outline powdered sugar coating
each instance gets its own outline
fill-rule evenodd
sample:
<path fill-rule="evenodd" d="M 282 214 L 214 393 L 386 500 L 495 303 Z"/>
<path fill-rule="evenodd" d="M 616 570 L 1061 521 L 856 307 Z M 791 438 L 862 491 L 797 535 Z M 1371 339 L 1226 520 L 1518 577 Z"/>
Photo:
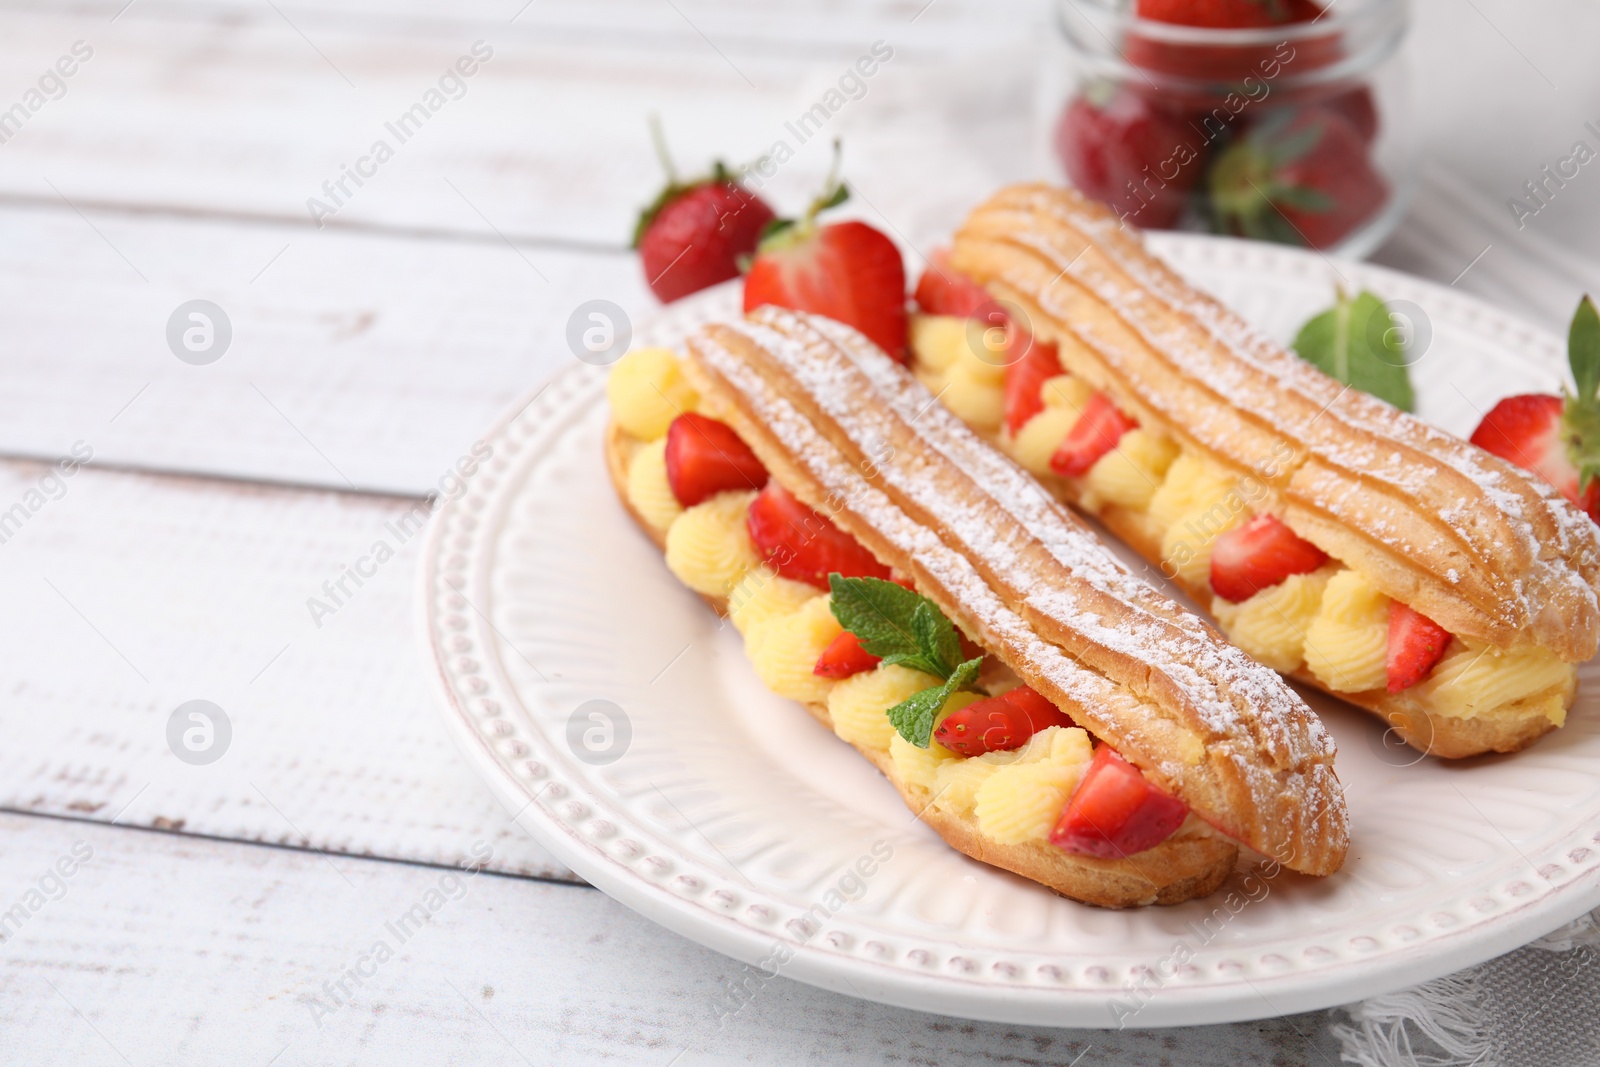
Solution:
<path fill-rule="evenodd" d="M 1314 866 L 1343 851 L 1345 814 L 1339 786 L 1332 772 L 1333 742 L 1303 702 L 1277 675 L 1251 661 L 1199 620 L 1129 572 L 1076 520 L 1027 475 L 945 411 L 915 378 L 853 331 L 818 318 L 763 308 L 751 323 L 720 328 L 752 340 L 773 367 L 758 369 L 710 332 L 690 341 L 691 356 L 738 397 L 738 407 L 832 498 L 848 501 L 848 512 L 931 575 L 960 606 L 1012 650 L 1018 674 L 1043 676 L 1070 700 L 1074 716 L 1138 741 L 1145 732 L 1159 756 L 1158 779 L 1180 784 L 1196 778 L 1195 755 L 1163 750 L 1156 735 L 1174 719 L 1187 721 L 1200 737 L 1211 777 L 1207 788 L 1182 793 L 1201 814 L 1259 850 Z M 1076 647 L 1127 658 L 1154 681 L 1135 696 L 1126 683 L 1080 662 L 1070 650 L 1040 634 L 1041 619 L 1067 631 Z M 842 437 L 860 455 L 889 440 L 916 445 L 873 466 L 871 478 L 836 442 Z M 945 536 L 907 511 L 907 507 L 937 515 Z M 996 508 L 1012 517 L 1009 531 L 991 529 Z M 1039 547 L 1052 566 L 1041 571 Z"/>
<path fill-rule="evenodd" d="M 924 386 L 856 332 L 831 320 L 815 319 L 809 323 L 847 354 L 876 389 L 869 397 L 837 380 L 837 357 L 816 345 L 803 345 L 794 371 L 831 417 L 852 433 L 888 435 L 888 420 L 916 421 L 926 441 L 968 477 L 973 487 L 1019 523 L 1071 577 L 1138 610 L 1109 624 L 1086 605 L 1078 585 L 1039 585 L 1040 574 L 1023 563 L 1013 547 L 992 537 L 988 509 L 971 498 L 947 495 L 931 482 L 892 464 L 883 467 L 884 480 L 940 518 L 969 553 L 991 562 L 1017 588 L 1030 590 L 1026 603 L 1096 644 L 1140 659 L 1173 680 L 1214 735 L 1237 734 L 1243 720 L 1270 706 L 1292 711 L 1313 723 L 1305 736 L 1318 752 L 1332 752 L 1332 742 L 1297 695 L 1274 673 L 1219 637 L 1205 623 L 1126 570 L 1094 534 L 1013 461 L 982 440 L 949 409 L 935 402 Z M 758 322 L 788 314 L 765 308 L 752 317 Z M 1310 757 L 1312 752 L 1290 752 L 1288 763 Z"/>
<path fill-rule="evenodd" d="M 1279 485 L 1293 485 L 1333 521 L 1359 532 L 1409 565 L 1430 572 L 1442 591 L 1455 586 L 1511 640 L 1545 642 L 1574 659 L 1588 659 L 1600 638 L 1600 529 L 1546 484 L 1371 396 L 1340 385 L 1193 288 L 1145 251 L 1141 240 L 1111 217 L 1056 189 L 1023 187 L 1006 191 L 976 212 L 956 241 L 1001 242 L 1031 254 L 1028 263 L 1010 262 L 990 280 L 1025 294 L 1048 316 L 1064 324 L 1109 367 L 1135 381 L 1152 372 L 1114 331 L 1125 329 L 1164 360 L 1160 372 L 1167 380 L 1137 390 L 1138 400 L 1203 448 L 1238 460 L 1254 434 L 1283 441 L 1293 449 Z M 1081 289 L 1114 313 L 1113 331 L 1072 312 L 1072 300 Z M 1203 392 L 1212 402 L 1193 402 Z"/>

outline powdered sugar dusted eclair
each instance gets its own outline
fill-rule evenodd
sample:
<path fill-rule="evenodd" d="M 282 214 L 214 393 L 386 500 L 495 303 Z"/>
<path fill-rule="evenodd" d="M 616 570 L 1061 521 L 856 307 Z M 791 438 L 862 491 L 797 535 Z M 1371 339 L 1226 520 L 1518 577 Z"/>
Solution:
<path fill-rule="evenodd" d="M 799 701 L 887 775 L 912 809 L 957 849 L 1084 901 L 1110 907 L 1179 902 L 1218 888 L 1243 844 L 1295 870 L 1323 876 L 1339 868 L 1347 848 L 1346 809 L 1333 767 L 1334 745 L 1307 706 L 1278 678 L 1118 563 L 1088 529 L 1022 470 L 941 407 L 910 373 L 853 330 L 818 317 L 763 307 L 746 322 L 709 326 L 691 338 L 681 363 L 662 351 L 629 354 L 613 374 L 608 452 L 613 478 L 634 516 L 664 549 L 674 574 L 730 615 L 761 678 L 776 692 Z M 660 397 L 680 413 L 665 421 Z"/>
<path fill-rule="evenodd" d="M 913 332 L 917 374 L 1058 495 L 1097 517 L 1213 613 L 1228 636 L 1260 661 L 1379 714 L 1415 747 L 1447 758 L 1518 749 L 1563 722 L 1576 690 L 1576 664 L 1592 657 L 1600 640 L 1600 540 L 1594 522 L 1536 477 L 1358 390 L 1345 388 L 1180 279 L 1109 213 L 1068 190 L 1023 185 L 1002 191 L 975 211 L 956 234 L 946 265 L 918 288 L 923 303 L 960 317 L 988 298 L 1008 302 L 1033 335 L 1013 329 L 1007 342 L 1023 349 L 983 361 L 959 341 L 959 320 L 937 316 L 916 321 Z M 972 417 L 988 405 L 1005 410 L 985 424 Z M 987 372 L 960 371 L 973 362 L 993 364 Z"/>

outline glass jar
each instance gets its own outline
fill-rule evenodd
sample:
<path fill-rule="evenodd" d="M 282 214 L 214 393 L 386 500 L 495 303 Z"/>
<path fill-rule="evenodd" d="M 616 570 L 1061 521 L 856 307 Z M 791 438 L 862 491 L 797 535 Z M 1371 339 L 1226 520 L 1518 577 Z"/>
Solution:
<path fill-rule="evenodd" d="M 1204 28 L 1138 17 L 1137 11 L 1184 9 L 1176 0 L 1057 0 L 1057 20 L 1066 51 L 1045 79 L 1050 149 L 1058 174 L 1132 223 L 1147 228 L 1197 230 L 1301 245 L 1359 257 L 1374 251 L 1403 214 L 1414 181 L 1415 159 L 1408 81 L 1400 46 L 1410 21 L 1406 0 L 1228 0 L 1232 8 L 1270 12 L 1261 18 L 1301 19 L 1249 29 Z"/>

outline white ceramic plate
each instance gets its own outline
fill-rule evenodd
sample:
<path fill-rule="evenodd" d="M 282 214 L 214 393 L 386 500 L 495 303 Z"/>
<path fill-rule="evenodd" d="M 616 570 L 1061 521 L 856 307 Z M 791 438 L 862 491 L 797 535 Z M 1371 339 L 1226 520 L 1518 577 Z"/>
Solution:
<path fill-rule="evenodd" d="M 1332 700 L 1309 694 L 1339 743 L 1338 771 L 1348 793 L 1353 844 L 1344 870 L 1322 881 L 1285 874 L 1268 883 L 1234 881 L 1213 897 L 1176 907 L 1114 912 L 1083 906 L 956 853 L 910 816 L 893 789 L 853 750 L 754 678 L 737 635 L 676 581 L 615 500 L 601 460 L 604 371 L 580 363 L 539 390 L 486 436 L 494 456 L 432 524 L 419 575 L 420 627 L 451 729 L 469 759 L 524 827 L 580 876 L 659 923 L 752 965 L 743 985 L 754 996 L 772 973 L 886 1003 L 986 1020 L 1093 1027 L 1215 1023 L 1321 1008 L 1407 986 L 1505 952 L 1600 904 L 1600 713 L 1594 665 L 1587 666 L 1570 724 L 1520 755 L 1447 764 L 1386 745 L 1375 721 Z M 1338 279 L 1414 305 L 1431 320 L 1431 342 L 1413 370 L 1421 416 L 1468 434 L 1484 408 L 1507 393 L 1556 388 L 1564 376 L 1561 341 L 1442 287 L 1383 270 L 1265 245 L 1184 235 L 1155 235 L 1151 244 L 1179 269 L 1280 340 L 1331 300 Z M 634 342 L 672 344 L 700 320 L 737 311 L 737 292 L 726 285 L 667 308 Z"/>

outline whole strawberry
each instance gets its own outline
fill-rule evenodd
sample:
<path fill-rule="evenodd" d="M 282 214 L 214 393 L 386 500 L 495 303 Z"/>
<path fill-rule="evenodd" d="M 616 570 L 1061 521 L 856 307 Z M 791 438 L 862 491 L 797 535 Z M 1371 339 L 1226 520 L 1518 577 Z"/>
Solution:
<path fill-rule="evenodd" d="M 1292 42 L 1259 34 L 1232 35 L 1186 35 L 1179 38 L 1135 24 L 1121 46 L 1126 60 L 1135 67 L 1211 84 L 1212 87 L 1163 85 L 1163 95 L 1199 112 L 1214 114 L 1230 87 L 1251 76 L 1258 78 L 1284 64 L 1299 73 L 1331 63 L 1341 51 L 1336 28 L 1324 33 L 1295 32 Z M 1318 21 L 1324 9 L 1312 0 L 1138 0 L 1133 9 L 1139 20 L 1222 31 L 1259 30 Z"/>
<path fill-rule="evenodd" d="M 745 189 L 722 162 L 716 162 L 710 177 L 680 183 L 658 138 L 658 145 L 669 182 L 654 202 L 642 211 L 634 232 L 633 247 L 639 251 L 647 284 L 660 300 L 667 303 L 739 275 L 741 259 L 753 253 L 767 224 L 776 216 L 762 199 Z"/>
<path fill-rule="evenodd" d="M 1565 397 L 1545 394 L 1526 394 L 1503 398 L 1488 412 L 1470 438 L 1472 443 L 1503 459 L 1538 474 L 1563 495 L 1600 522 L 1600 512 L 1600 440 L 1600 315 L 1589 297 L 1583 297 L 1569 331 L 1569 360 L 1577 391 Z"/>
<path fill-rule="evenodd" d="M 800 220 L 782 220 L 769 227 L 746 276 L 743 306 L 746 312 L 766 304 L 819 314 L 854 327 L 897 360 L 905 361 L 907 342 L 906 275 L 900 251 L 885 234 L 862 222 L 850 221 L 817 225 L 817 214 L 846 200 L 849 192 L 842 183 L 830 178 L 829 187 Z"/>
<path fill-rule="evenodd" d="M 1324 10 L 1312 0 L 1138 0 L 1135 11 L 1139 18 L 1197 27 L 1228 29 L 1258 28 L 1316 20 Z"/>
<path fill-rule="evenodd" d="M 1332 110 L 1315 106 L 1274 111 L 1222 152 L 1213 165 L 1209 179 L 1211 204 L 1220 231 L 1254 238 L 1321 248 L 1333 246 L 1371 220 L 1389 198 L 1388 184 L 1370 161 L 1366 140 L 1348 118 Z"/>
<path fill-rule="evenodd" d="M 1086 195 L 1109 206 L 1129 222 L 1147 228 L 1172 227 L 1182 214 L 1188 193 L 1202 174 L 1201 139 L 1183 120 L 1164 111 L 1137 92 L 1099 82 L 1074 98 L 1063 112 L 1055 133 L 1055 149 L 1073 184 Z"/>

